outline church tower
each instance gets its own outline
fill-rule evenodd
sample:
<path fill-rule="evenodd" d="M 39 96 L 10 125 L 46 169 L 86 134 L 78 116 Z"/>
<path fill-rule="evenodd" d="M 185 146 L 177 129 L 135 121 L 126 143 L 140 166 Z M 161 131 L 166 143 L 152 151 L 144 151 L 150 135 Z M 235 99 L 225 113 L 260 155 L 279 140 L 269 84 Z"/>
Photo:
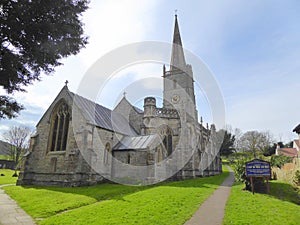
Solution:
<path fill-rule="evenodd" d="M 170 69 L 171 70 L 167 71 L 165 65 L 163 68 L 164 87 L 163 94 L 163 108 L 174 108 L 182 112 L 182 109 L 189 114 L 195 119 L 197 120 L 197 112 L 195 102 L 194 85 L 193 74 L 191 65 L 186 64 L 179 28 L 178 22 L 177 15 L 175 15 L 175 21 L 173 38 L 171 58 L 170 65 Z"/>

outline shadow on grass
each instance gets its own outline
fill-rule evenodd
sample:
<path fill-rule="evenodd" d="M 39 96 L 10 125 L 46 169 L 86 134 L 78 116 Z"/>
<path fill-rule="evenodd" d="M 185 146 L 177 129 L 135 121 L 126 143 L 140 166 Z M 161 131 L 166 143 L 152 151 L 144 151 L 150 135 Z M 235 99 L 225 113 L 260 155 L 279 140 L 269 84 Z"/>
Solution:
<path fill-rule="evenodd" d="M 97 184 L 99 185 L 84 187 L 55 187 L 33 186 L 21 186 L 25 189 L 32 189 L 44 191 L 58 192 L 62 193 L 71 194 L 82 195 L 93 198 L 98 201 L 114 199 L 115 200 L 122 200 L 124 196 L 140 191 L 141 191 L 145 190 L 153 187 L 149 186 L 128 186 L 117 184 Z"/>
<path fill-rule="evenodd" d="M 274 182 L 270 182 L 270 195 L 274 197 L 283 201 L 287 201 L 295 204 L 300 205 L 300 191 L 292 185 L 287 183 L 277 182 L 279 181 L 272 181 Z"/>
<path fill-rule="evenodd" d="M 137 192 L 146 190 L 160 186 L 165 186 L 187 188 L 212 188 L 212 186 L 217 186 L 221 185 L 223 181 L 230 174 L 226 170 L 223 174 L 209 177 L 199 178 L 181 181 L 169 182 L 164 182 L 149 186 L 129 186 L 118 184 L 99 184 L 94 186 L 82 187 L 55 187 L 33 186 L 21 186 L 25 189 L 32 189 L 44 191 L 58 192 L 70 194 L 85 195 L 85 196 L 93 198 L 98 201 L 107 200 L 122 200 L 124 196 Z"/>
<path fill-rule="evenodd" d="M 160 184 L 163 186 L 179 187 L 188 188 L 211 188 L 211 184 L 212 185 L 220 186 L 227 177 L 229 176 L 230 172 L 226 171 L 225 170 L 222 174 L 208 177 L 197 178 L 193 179 L 186 180 L 173 182 L 165 182 Z"/>
<path fill-rule="evenodd" d="M 300 189 L 297 188 L 290 184 L 281 182 L 279 181 L 271 181 L 270 183 L 269 181 L 270 187 L 270 193 L 261 193 L 255 192 L 255 194 L 261 194 L 268 195 L 274 198 L 278 199 L 282 201 L 286 201 L 297 205 L 300 205 Z M 242 186 L 241 191 L 245 191 L 252 192 L 248 190 L 244 190 L 245 184 L 244 184 L 240 182 L 235 182 L 233 186 Z"/>

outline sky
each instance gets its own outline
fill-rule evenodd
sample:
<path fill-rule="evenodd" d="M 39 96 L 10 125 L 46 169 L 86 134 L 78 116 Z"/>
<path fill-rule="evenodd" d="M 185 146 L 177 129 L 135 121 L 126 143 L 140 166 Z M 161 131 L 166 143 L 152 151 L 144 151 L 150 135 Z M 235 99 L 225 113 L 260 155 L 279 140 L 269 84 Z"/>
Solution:
<path fill-rule="evenodd" d="M 67 80 L 69 89 L 73 92 L 77 92 L 84 76 L 97 60 L 119 47 L 137 42 L 147 41 L 172 42 L 175 9 L 177 11 L 181 36 L 184 48 L 189 50 L 205 63 L 213 75 L 223 96 L 226 112 L 226 123 L 234 128 L 239 128 L 244 132 L 252 130 L 269 131 L 273 134 L 275 140 L 287 142 L 298 137 L 292 130 L 300 121 L 300 106 L 299 102 L 300 78 L 300 31 L 299 27 L 300 15 L 300 1 L 254 0 L 255 1 L 232 0 L 206 1 L 192 0 L 188 1 L 146 0 L 91 0 L 90 7 L 82 16 L 85 33 L 89 38 L 89 44 L 78 54 L 62 60 L 64 65 L 56 68 L 55 72 L 50 76 L 43 75 L 42 80 L 26 88 L 27 93 L 15 93 L 14 97 L 27 108 L 17 118 L 10 120 L 0 120 L 0 133 L 8 130 L 10 126 L 19 125 L 34 127 L 62 88 Z M 137 98 L 133 98 L 130 93 L 139 91 L 138 87 L 143 85 L 155 91 L 144 94 L 153 94 L 159 98 L 162 85 L 162 65 L 158 63 L 144 63 L 121 69 L 112 78 L 108 80 L 102 93 L 97 102 L 107 107 L 112 108 L 122 96 L 124 91 L 129 92 L 126 96 L 132 103 L 142 107 L 143 94 Z M 197 89 L 197 104 L 199 115 L 203 117 L 204 122 L 212 123 L 209 100 L 205 98 L 206 94 Z M 106 75 L 99 74 L 99 88 L 102 84 L 103 80 Z M 153 81 L 148 82 L 149 76 Z"/>

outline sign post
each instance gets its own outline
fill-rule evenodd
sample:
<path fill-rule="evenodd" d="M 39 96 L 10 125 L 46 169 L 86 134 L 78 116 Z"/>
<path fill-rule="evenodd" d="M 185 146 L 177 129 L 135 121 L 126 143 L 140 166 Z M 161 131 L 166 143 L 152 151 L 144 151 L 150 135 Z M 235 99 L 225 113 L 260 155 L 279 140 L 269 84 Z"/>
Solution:
<path fill-rule="evenodd" d="M 254 194 L 254 188 L 253 177 L 260 177 L 264 178 L 267 182 L 266 184 L 267 188 L 267 192 L 270 193 L 269 182 L 268 183 L 270 176 L 271 178 L 271 170 L 270 163 L 266 161 L 257 159 L 256 159 L 246 162 L 246 177 L 249 178 L 250 178 L 252 193 Z"/>

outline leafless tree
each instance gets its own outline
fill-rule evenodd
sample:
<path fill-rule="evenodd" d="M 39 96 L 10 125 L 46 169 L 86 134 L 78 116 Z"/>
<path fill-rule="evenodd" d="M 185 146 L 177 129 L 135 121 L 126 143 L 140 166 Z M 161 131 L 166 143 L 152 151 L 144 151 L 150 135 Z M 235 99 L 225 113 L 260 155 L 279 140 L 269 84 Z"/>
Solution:
<path fill-rule="evenodd" d="M 273 138 L 270 132 L 269 131 L 263 132 L 253 131 L 249 131 L 245 133 L 244 133 L 241 138 L 240 141 L 240 148 L 244 151 L 251 152 L 255 158 L 257 157 L 257 153 L 259 152 L 263 153 L 266 149 L 270 147 L 270 146 L 273 142 Z"/>
<path fill-rule="evenodd" d="M 23 126 L 12 126 L 8 131 L 3 134 L 4 139 L 11 145 L 11 148 L 7 151 L 10 151 L 8 153 L 12 159 L 12 160 L 16 161 L 15 162 L 17 166 L 19 162 L 22 154 L 29 146 L 29 141 L 30 137 L 33 133 L 33 132 L 30 128 Z"/>
<path fill-rule="evenodd" d="M 236 128 L 235 127 L 233 134 L 235 136 L 234 149 L 235 147 L 236 151 L 240 151 L 241 149 L 241 138 L 243 134 L 241 130 L 242 129 Z"/>

